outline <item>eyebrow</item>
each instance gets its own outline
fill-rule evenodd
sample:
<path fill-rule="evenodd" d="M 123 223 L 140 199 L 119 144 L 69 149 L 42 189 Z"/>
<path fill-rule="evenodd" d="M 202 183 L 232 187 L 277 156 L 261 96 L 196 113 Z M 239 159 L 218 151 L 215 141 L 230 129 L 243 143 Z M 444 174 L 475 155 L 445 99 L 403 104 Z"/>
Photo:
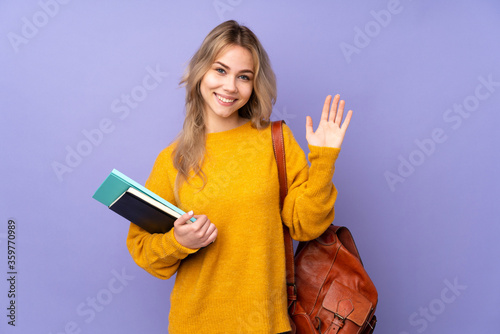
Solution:
<path fill-rule="evenodd" d="M 230 70 L 230 67 L 223 63 L 219 61 L 217 61 L 213 64 L 218 64 L 228 70 Z M 253 74 L 255 73 L 251 70 L 247 69 L 240 71 L 240 73 L 249 73 Z"/>

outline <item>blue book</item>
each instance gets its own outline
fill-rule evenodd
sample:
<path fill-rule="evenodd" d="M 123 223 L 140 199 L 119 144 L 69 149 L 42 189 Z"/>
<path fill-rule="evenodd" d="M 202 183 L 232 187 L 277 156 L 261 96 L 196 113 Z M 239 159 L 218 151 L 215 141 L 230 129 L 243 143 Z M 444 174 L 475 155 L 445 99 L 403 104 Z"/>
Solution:
<path fill-rule="evenodd" d="M 167 233 L 173 226 L 173 222 L 185 212 L 125 175 L 114 169 L 97 190 L 92 197 L 102 203 L 123 217 L 151 233 Z M 190 221 L 195 222 L 194 217 Z"/>

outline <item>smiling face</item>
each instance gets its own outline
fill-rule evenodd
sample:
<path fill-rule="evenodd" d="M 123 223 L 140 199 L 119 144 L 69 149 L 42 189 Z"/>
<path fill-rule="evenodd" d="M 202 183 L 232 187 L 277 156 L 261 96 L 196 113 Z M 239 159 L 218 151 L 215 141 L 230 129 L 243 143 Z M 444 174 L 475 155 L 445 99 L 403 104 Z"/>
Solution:
<path fill-rule="evenodd" d="M 208 133 L 228 130 L 243 124 L 246 120 L 241 118 L 238 114 L 238 110 L 247 103 L 253 91 L 254 67 L 253 57 L 250 51 L 240 46 L 234 45 L 228 47 L 216 57 L 214 62 L 202 79 L 200 85 L 200 89 L 204 102 L 205 106 L 204 110 L 207 129 Z"/>

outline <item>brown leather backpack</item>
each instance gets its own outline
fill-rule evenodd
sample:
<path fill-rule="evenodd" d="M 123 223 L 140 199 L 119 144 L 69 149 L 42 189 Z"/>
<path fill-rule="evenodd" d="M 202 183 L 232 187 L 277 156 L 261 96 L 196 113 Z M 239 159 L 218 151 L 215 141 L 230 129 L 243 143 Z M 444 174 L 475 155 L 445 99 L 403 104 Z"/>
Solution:
<path fill-rule="evenodd" d="M 331 225 L 321 236 L 314 240 L 299 243 L 294 258 L 293 245 L 288 228 L 283 224 L 284 229 L 287 273 L 288 309 L 292 327 L 292 333 L 305 334 L 313 333 L 330 334 L 369 334 L 373 332 L 376 322 L 375 311 L 378 300 L 378 293 L 373 283 L 366 272 L 351 234 L 347 228 Z M 282 121 L 272 122 L 273 146 L 278 167 L 280 186 L 280 202 L 281 206 L 287 193 L 286 171 L 282 127 Z"/>

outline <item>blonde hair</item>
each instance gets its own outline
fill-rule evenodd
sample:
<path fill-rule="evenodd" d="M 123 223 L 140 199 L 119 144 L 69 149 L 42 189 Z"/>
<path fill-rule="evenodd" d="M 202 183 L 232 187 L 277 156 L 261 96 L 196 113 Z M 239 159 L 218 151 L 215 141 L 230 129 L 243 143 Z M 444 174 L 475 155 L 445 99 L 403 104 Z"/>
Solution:
<path fill-rule="evenodd" d="M 261 129 L 268 126 L 272 108 L 276 100 L 277 94 L 275 75 L 271 67 L 268 56 L 255 34 L 247 27 L 239 25 L 236 21 L 231 20 L 223 23 L 214 28 L 206 37 L 198 50 L 191 59 L 180 84 L 186 87 L 186 99 L 185 103 L 186 115 L 182 130 L 176 138 L 176 145 L 172 154 L 173 163 L 178 172 L 176 183 L 177 190 L 183 181 L 189 182 L 190 173 L 203 179 L 203 186 L 208 182 L 201 168 L 205 154 L 206 132 L 204 109 L 205 103 L 200 90 L 200 84 L 203 78 L 218 56 L 230 46 L 242 46 L 251 52 L 254 64 L 254 72 L 253 91 L 249 100 L 243 107 L 238 110 L 239 116 L 250 120 L 254 128 Z"/>

